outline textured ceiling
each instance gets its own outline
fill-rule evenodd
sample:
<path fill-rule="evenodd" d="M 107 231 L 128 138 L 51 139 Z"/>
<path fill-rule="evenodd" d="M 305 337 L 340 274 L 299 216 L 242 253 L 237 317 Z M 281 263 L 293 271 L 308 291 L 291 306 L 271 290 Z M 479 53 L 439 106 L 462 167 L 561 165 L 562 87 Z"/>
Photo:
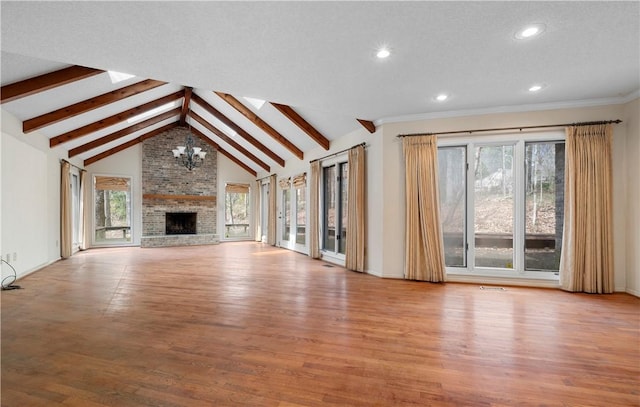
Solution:
<path fill-rule="evenodd" d="M 614 100 L 632 96 L 640 87 L 640 2 L 95 2 L 0 2 L 1 6 L 2 85 L 74 65 L 136 74 L 131 83 L 147 78 L 170 82 L 160 93 L 165 95 L 184 86 L 194 87 L 197 93 L 235 120 L 245 120 L 209 90 L 254 97 L 292 106 L 331 140 L 359 127 L 354 118 L 380 121 L 416 115 L 432 115 L 515 106 L 540 106 L 599 100 Z M 109 87 L 107 75 L 101 75 L 2 106 L 22 120 L 104 92 Z M 268 105 L 258 114 L 306 151 L 316 145 Z M 49 137 L 152 99 L 151 96 L 128 100 L 128 106 L 113 106 L 42 131 Z M 536 39 L 515 40 L 515 32 L 530 23 L 545 23 L 546 31 Z M 291 155 L 266 136 L 263 143 L 288 159 Z M 383 61 L 375 57 L 376 48 L 386 44 L 392 55 Z M 533 94 L 526 90 L 534 83 L 544 83 L 544 90 Z M 451 95 L 443 104 L 433 98 L 442 91 Z"/>
<path fill-rule="evenodd" d="M 307 107 L 372 120 L 393 116 L 439 111 L 613 97 L 629 94 L 640 87 L 639 69 L 640 59 L 640 3 L 636 2 L 395 2 L 2 2 L 2 50 L 47 60 L 120 71 L 183 85 L 260 98 L 291 105 Z M 528 23 L 545 23 L 547 32 L 535 40 L 516 41 L 513 34 Z M 388 44 L 393 55 L 386 60 L 376 60 L 374 53 L 379 44 Z M 533 96 L 526 92 L 531 83 L 544 82 L 547 89 Z M 453 97 L 443 105 L 432 102 L 431 98 L 443 90 Z"/>

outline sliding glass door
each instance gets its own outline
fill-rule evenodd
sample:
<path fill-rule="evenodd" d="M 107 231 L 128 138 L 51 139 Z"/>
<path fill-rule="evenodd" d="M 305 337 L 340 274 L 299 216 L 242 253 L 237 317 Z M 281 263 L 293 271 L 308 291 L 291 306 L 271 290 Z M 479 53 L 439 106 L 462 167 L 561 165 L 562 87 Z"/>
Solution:
<path fill-rule="evenodd" d="M 324 167 L 322 180 L 323 184 L 323 239 L 322 250 L 329 254 L 337 254 L 344 255 L 346 247 L 347 206 L 348 198 L 348 162 L 338 162 L 338 163 Z"/>
<path fill-rule="evenodd" d="M 474 215 L 475 267 L 485 267 L 513 269 L 514 259 L 513 253 L 514 225 L 513 150 L 513 145 L 479 145 L 474 147 Z"/>
<path fill-rule="evenodd" d="M 558 273 L 562 239 L 564 195 L 564 163 L 565 151 L 562 133 L 544 133 L 531 135 L 501 135 L 492 137 L 474 138 L 447 139 L 439 140 L 438 160 L 440 207 L 446 265 L 449 273 L 473 273 L 477 275 L 550 278 Z"/>

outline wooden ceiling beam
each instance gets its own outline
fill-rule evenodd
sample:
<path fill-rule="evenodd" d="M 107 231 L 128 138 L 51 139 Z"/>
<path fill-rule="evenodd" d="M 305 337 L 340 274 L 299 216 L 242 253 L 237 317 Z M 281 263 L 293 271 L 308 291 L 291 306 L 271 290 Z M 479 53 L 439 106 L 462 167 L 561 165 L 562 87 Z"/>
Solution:
<path fill-rule="evenodd" d="M 70 131 L 50 139 L 50 147 L 54 147 L 58 145 L 87 135 L 125 121 L 145 112 L 164 105 L 179 99 L 185 96 L 184 90 L 182 90 L 166 96 L 165 96 L 109 117 L 102 119 L 98 121 Z"/>
<path fill-rule="evenodd" d="M 359 119 L 356 119 L 361 125 L 371 133 L 375 133 L 376 129 L 376 128 L 375 124 L 371 121 Z"/>
<path fill-rule="evenodd" d="M 270 104 L 291 121 L 295 124 L 315 141 L 322 147 L 326 150 L 330 150 L 330 141 L 325 137 L 316 129 L 296 112 L 294 109 L 287 105 L 270 102 Z"/>
<path fill-rule="evenodd" d="M 180 116 L 180 122 L 181 126 L 186 124 L 186 120 L 187 114 L 190 104 L 190 102 L 192 94 L 192 87 L 185 87 L 184 92 L 184 98 L 181 115 Z"/>
<path fill-rule="evenodd" d="M 88 99 L 24 121 L 23 124 L 23 133 L 29 133 L 39 129 L 70 118 L 93 110 L 121 100 L 126 98 L 166 84 L 165 82 L 148 79 L 89 99 Z"/>
<path fill-rule="evenodd" d="M 66 68 L 3 86 L 0 91 L 0 103 L 6 103 L 64 85 L 100 74 L 106 71 L 80 66 L 72 66 Z"/>
<path fill-rule="evenodd" d="M 286 166 L 284 160 L 253 137 L 247 132 L 230 119 L 216 109 L 203 99 L 194 93 L 192 96 L 193 101 L 201 106 L 207 111 L 246 140 L 255 147 L 270 158 L 275 162 L 282 167 Z"/>
<path fill-rule="evenodd" d="M 177 120 L 175 123 L 171 123 L 147 133 L 144 134 L 134 139 L 119 145 L 96 155 L 84 160 L 84 166 L 87 166 L 98 161 L 115 154 L 126 149 L 135 145 L 147 139 L 155 136 L 168 130 L 178 126 L 179 122 Z"/>
<path fill-rule="evenodd" d="M 275 129 L 268 124 L 250 109 L 248 108 L 233 96 L 229 94 L 220 92 L 213 92 L 228 103 L 232 107 L 240 113 L 259 128 L 269 135 L 296 156 L 300 160 L 304 160 L 304 153 L 296 146 Z"/>
<path fill-rule="evenodd" d="M 170 111 L 158 115 L 138 123 L 100 138 L 75 148 L 69 150 L 68 155 L 69 158 L 93 149 L 110 142 L 126 136 L 143 129 L 152 125 L 180 114 L 182 108 L 178 107 Z"/>
<path fill-rule="evenodd" d="M 194 112 L 190 110 L 189 115 L 191 117 L 199 123 L 235 149 L 242 154 L 264 169 L 268 172 L 270 172 L 270 166 L 261 160 L 243 147 L 233 140 L 222 131 L 217 128 L 210 123 L 205 119 Z"/>
<path fill-rule="evenodd" d="M 257 177 L 257 172 L 240 160 L 234 156 L 230 153 L 223 149 L 216 143 L 203 133 L 197 129 L 191 126 L 191 132 L 214 148 L 216 150 L 224 155 L 228 158 L 233 162 L 255 177 Z"/>

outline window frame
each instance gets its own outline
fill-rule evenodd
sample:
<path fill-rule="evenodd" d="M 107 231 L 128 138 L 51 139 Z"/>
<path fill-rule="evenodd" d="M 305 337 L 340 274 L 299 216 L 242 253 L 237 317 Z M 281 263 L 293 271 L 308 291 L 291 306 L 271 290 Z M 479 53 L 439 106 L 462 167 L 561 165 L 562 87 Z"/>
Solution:
<path fill-rule="evenodd" d="M 82 237 L 80 231 L 81 220 L 80 217 L 80 209 L 83 197 L 80 194 L 81 189 L 80 180 L 81 176 L 79 170 L 72 166 L 70 172 L 70 184 L 72 211 L 72 251 L 75 252 L 80 249 Z"/>
<path fill-rule="evenodd" d="M 566 137 L 563 130 L 520 133 L 510 133 L 478 135 L 447 135 L 438 137 L 438 148 L 455 147 L 466 147 L 466 161 L 467 165 L 466 182 L 466 193 L 467 197 L 465 215 L 466 220 L 465 229 L 467 249 L 467 262 L 466 267 L 446 266 L 446 273 L 453 276 L 474 276 L 492 278 L 545 280 L 559 280 L 559 271 L 549 271 L 527 270 L 525 266 L 524 250 L 526 227 L 525 218 L 526 214 L 525 159 L 524 155 L 526 143 L 537 142 L 565 142 Z M 513 269 L 504 269 L 489 267 L 475 267 L 475 175 L 473 169 L 472 157 L 476 146 L 506 145 L 510 143 L 514 145 L 513 161 L 512 165 L 514 181 L 514 221 L 513 252 L 514 256 Z"/>
<path fill-rule="evenodd" d="M 326 227 L 325 216 L 325 168 L 335 166 L 335 170 L 336 176 L 341 176 L 340 170 L 342 164 L 348 165 L 348 155 L 344 153 L 321 162 L 320 180 L 321 192 L 319 195 L 319 209 L 320 221 L 319 230 L 321 238 L 319 242 L 321 247 L 320 248 L 321 257 L 338 264 L 344 265 L 345 259 L 345 254 L 340 252 L 340 239 L 335 239 L 334 251 L 325 249 L 324 244 L 324 236 Z M 335 183 L 335 200 L 334 204 L 336 209 L 336 237 L 340 231 L 338 230 L 342 225 L 339 223 L 342 221 L 341 210 L 347 211 L 346 205 L 342 205 L 341 198 L 341 183 L 336 178 Z"/>
<path fill-rule="evenodd" d="M 253 188 L 250 182 L 240 182 L 226 181 L 224 184 L 224 202 L 223 223 L 224 227 L 223 240 L 226 241 L 235 241 L 254 240 L 252 214 L 252 192 Z M 227 225 L 226 221 L 227 211 L 227 186 L 235 184 L 241 184 L 246 185 L 248 189 L 246 193 L 247 195 L 246 199 L 247 211 L 247 220 L 248 224 L 247 229 L 247 236 L 239 236 L 229 237 L 227 233 Z"/>
<path fill-rule="evenodd" d="M 89 217 L 91 220 L 91 241 L 92 247 L 106 247 L 129 246 L 134 245 L 135 227 L 135 197 L 133 191 L 133 187 L 134 177 L 130 175 L 120 175 L 96 173 L 91 175 L 91 207 L 92 211 Z M 129 224 L 129 231 L 130 237 L 129 241 L 121 240 L 115 240 L 111 242 L 107 241 L 98 241 L 96 238 L 96 221 L 95 217 L 96 207 L 96 181 L 97 177 L 103 177 L 126 178 L 129 180 L 129 206 L 128 210 Z"/>

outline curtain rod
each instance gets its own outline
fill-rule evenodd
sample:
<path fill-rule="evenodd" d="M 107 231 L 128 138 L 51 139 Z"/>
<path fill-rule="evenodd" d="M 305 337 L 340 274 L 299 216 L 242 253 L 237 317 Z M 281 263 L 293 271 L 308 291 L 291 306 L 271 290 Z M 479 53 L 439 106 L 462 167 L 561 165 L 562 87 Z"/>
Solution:
<path fill-rule="evenodd" d="M 268 175 L 258 179 L 255 180 L 257 181 L 261 181 L 270 177 L 272 174 Z"/>
<path fill-rule="evenodd" d="M 67 160 L 63 159 L 60 159 L 60 162 L 65 162 L 78 169 L 78 170 L 85 171 L 86 171 L 85 169 L 78 166 L 72 163 Z"/>
<path fill-rule="evenodd" d="M 431 135 L 440 135 L 472 133 L 514 130 L 518 130 L 546 128 L 593 125 L 608 124 L 617 124 L 623 122 L 618 119 L 617 120 L 571 123 L 547 125 L 527 126 L 509 127 L 501 128 L 479 129 L 466 130 L 442 132 L 430 133 L 423 133 L 401 134 L 397 136 L 399 138 L 416 136 Z"/>
<path fill-rule="evenodd" d="M 348 151 L 354 148 L 361 146 L 366 147 L 366 142 L 364 142 L 353 146 L 350 148 L 346 149 L 330 154 L 326 156 L 322 157 L 309 161 L 309 163 L 313 163 L 313 162 L 321 160 L 340 154 Z"/>

